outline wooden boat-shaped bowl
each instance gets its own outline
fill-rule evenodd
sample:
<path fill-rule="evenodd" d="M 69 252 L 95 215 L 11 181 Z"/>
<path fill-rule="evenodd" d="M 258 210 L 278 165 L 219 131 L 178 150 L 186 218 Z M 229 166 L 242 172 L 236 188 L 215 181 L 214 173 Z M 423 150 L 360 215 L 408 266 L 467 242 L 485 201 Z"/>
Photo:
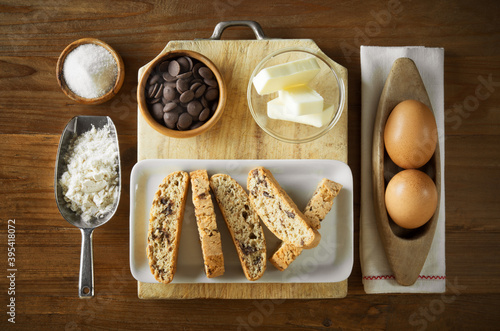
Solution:
<path fill-rule="evenodd" d="M 385 201 L 385 191 L 388 181 L 398 172 L 403 170 L 393 163 L 385 150 L 384 143 L 384 130 L 387 119 L 392 110 L 399 102 L 410 99 L 417 100 L 432 108 L 427 92 L 415 63 L 410 58 L 400 58 L 395 61 L 387 79 L 379 101 L 374 127 L 372 156 L 374 204 L 378 230 L 387 256 L 388 261 L 397 282 L 402 285 L 407 286 L 414 284 L 418 278 L 426 259 L 434 237 L 439 214 L 441 187 L 441 175 L 439 145 L 438 143 L 434 154 L 428 163 L 419 169 L 429 175 L 436 184 L 438 195 L 437 209 L 431 219 L 421 227 L 411 230 L 402 228 L 391 220 L 386 210 Z"/>

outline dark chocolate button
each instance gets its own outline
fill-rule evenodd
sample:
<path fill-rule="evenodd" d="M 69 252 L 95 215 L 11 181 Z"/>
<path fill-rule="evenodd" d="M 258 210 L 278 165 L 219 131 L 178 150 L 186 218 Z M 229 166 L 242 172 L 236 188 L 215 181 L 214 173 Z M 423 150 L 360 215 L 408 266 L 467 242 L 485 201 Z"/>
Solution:
<path fill-rule="evenodd" d="M 179 63 L 175 60 L 174 60 L 170 62 L 168 68 L 168 72 L 170 76 L 176 76 L 180 73 L 181 67 Z"/>
<path fill-rule="evenodd" d="M 207 67 L 200 67 L 200 69 L 198 71 L 199 75 L 205 79 L 212 79 L 213 77 L 213 72 Z"/>
<path fill-rule="evenodd" d="M 195 92 L 195 98 L 199 98 L 204 95 L 205 91 L 206 91 L 207 87 L 206 85 L 201 85 Z"/>
<path fill-rule="evenodd" d="M 163 105 L 160 103 L 155 103 L 154 105 L 153 103 L 151 110 L 152 108 L 151 114 L 156 121 L 161 122 L 161 121 L 163 117 Z"/>
<path fill-rule="evenodd" d="M 178 95 L 177 90 L 171 87 L 165 87 L 163 91 L 163 96 L 167 101 L 171 101 L 175 99 Z"/>
<path fill-rule="evenodd" d="M 208 108 L 204 108 L 201 112 L 199 116 L 199 121 L 202 121 L 203 122 L 207 120 L 210 115 L 210 110 Z"/>
<path fill-rule="evenodd" d="M 188 129 L 192 122 L 192 118 L 188 113 L 184 113 L 180 115 L 178 121 L 178 127 L 185 130 L 186 129 Z"/>
<path fill-rule="evenodd" d="M 179 100 L 183 103 L 187 103 L 191 101 L 193 99 L 194 95 L 193 91 L 189 90 L 188 90 L 184 92 L 183 92 L 179 98 Z"/>
<path fill-rule="evenodd" d="M 179 116 L 177 113 L 173 112 L 168 112 L 163 114 L 163 119 L 166 126 L 171 129 L 175 129 L 178 121 Z"/>
<path fill-rule="evenodd" d="M 169 112 L 175 109 L 176 107 L 177 109 L 177 104 L 173 102 L 170 102 L 166 103 L 163 109 L 163 112 Z"/>
<path fill-rule="evenodd" d="M 194 101 L 189 102 L 187 106 L 187 112 L 192 116 L 195 118 L 197 118 L 203 108 L 200 102 L 196 100 L 192 100 Z"/>

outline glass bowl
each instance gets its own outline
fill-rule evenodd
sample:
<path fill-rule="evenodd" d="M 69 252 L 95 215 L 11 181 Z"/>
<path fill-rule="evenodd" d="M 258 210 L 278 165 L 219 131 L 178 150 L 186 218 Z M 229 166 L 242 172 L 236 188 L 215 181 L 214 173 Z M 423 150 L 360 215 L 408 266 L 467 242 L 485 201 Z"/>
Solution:
<path fill-rule="evenodd" d="M 339 120 L 343 110 L 345 102 L 345 87 L 340 75 L 335 69 L 332 60 L 322 53 L 312 49 L 294 47 L 281 49 L 270 54 L 263 59 L 256 67 L 251 75 L 247 90 L 247 98 L 250 111 L 254 119 L 261 129 L 271 136 L 281 141 L 289 143 L 304 143 L 312 141 L 322 136 L 332 129 Z M 267 102 L 278 97 L 278 92 L 273 93 L 266 95 L 259 95 L 252 83 L 255 76 L 263 69 L 272 66 L 286 63 L 304 58 L 315 57 L 320 68 L 320 71 L 307 85 L 320 94 L 324 99 L 324 105 L 333 105 L 334 109 L 333 114 L 328 123 L 320 127 L 316 127 L 304 124 L 269 118 L 267 114 Z"/>

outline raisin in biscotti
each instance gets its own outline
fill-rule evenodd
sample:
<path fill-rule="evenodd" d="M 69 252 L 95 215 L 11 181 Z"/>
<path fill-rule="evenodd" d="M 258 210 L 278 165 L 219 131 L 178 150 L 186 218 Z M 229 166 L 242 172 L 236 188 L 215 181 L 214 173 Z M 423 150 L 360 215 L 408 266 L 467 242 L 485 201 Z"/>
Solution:
<path fill-rule="evenodd" d="M 192 197 L 199 235 L 205 267 L 205 272 L 208 278 L 220 276 L 224 274 L 224 261 L 221 243 L 221 237 L 217 227 L 215 212 L 211 197 L 208 175 L 206 170 L 197 170 L 190 173 L 192 193 Z"/>
<path fill-rule="evenodd" d="M 263 274 L 266 268 L 266 244 L 263 230 L 260 224 L 258 216 L 251 206 L 248 196 L 242 187 L 232 178 L 228 175 L 222 174 L 215 174 L 210 179 L 210 185 L 215 196 L 234 243 L 245 275 L 247 279 L 253 281 L 259 279 Z"/>
<path fill-rule="evenodd" d="M 320 235 L 317 231 L 310 227 L 303 213 L 299 211 L 296 205 L 284 190 L 280 186 L 270 171 L 262 167 L 257 167 L 249 172 L 247 183 L 247 187 L 249 191 L 250 201 L 262 220 L 270 230 L 280 239 L 297 247 L 306 248 L 313 248 L 319 243 Z"/>
<path fill-rule="evenodd" d="M 320 223 L 330 211 L 332 207 L 334 199 L 338 194 L 342 187 L 342 185 L 324 178 L 319 184 L 315 192 L 310 200 L 304 210 L 304 214 L 311 227 L 315 229 L 319 229 Z M 278 270 L 283 271 L 301 254 L 302 249 L 286 243 L 282 242 L 279 247 L 269 260 Z"/>
<path fill-rule="evenodd" d="M 187 172 L 179 171 L 167 176 L 160 185 L 154 197 L 151 209 L 149 223 L 147 254 L 151 271 L 157 281 L 164 283 L 170 283 L 173 279 L 176 269 L 179 241 L 181 234 L 182 224 L 189 182 L 189 176 Z"/>

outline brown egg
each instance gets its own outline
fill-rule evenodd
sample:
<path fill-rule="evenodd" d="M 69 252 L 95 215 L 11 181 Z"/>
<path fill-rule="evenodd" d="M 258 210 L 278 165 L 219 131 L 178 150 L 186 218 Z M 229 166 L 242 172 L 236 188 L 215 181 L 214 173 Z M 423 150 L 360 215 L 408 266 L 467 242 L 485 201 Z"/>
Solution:
<path fill-rule="evenodd" d="M 390 181 L 387 186 L 385 194 L 385 201 L 387 212 L 394 222 L 400 226 L 407 229 L 412 229 L 420 227 L 430 220 L 437 208 L 437 190 L 435 184 L 428 175 L 421 171 L 413 169 L 404 170 L 395 175 Z"/>
<path fill-rule="evenodd" d="M 413 169 L 421 167 L 428 162 L 434 153 L 438 139 L 436 122 L 432 111 L 424 104 L 415 100 L 406 100 L 401 102 L 393 109 L 386 122 L 384 133 L 384 143 L 388 154 L 393 162 L 400 167 L 407 169 Z"/>

